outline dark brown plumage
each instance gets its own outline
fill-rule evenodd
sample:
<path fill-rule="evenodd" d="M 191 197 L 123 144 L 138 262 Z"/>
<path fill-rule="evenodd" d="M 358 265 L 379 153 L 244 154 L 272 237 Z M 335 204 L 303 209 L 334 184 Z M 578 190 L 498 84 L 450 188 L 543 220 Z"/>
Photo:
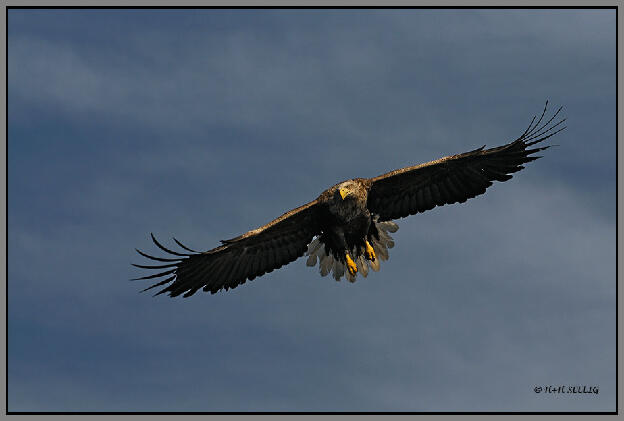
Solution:
<path fill-rule="evenodd" d="M 288 212 L 266 225 L 229 240 L 224 240 L 219 247 L 203 252 L 193 250 L 174 239 L 184 252 L 177 252 L 166 248 L 152 235 L 153 241 L 159 248 L 173 256 L 168 258 L 155 257 L 138 250 L 140 255 L 165 264 L 155 265 L 133 265 L 140 268 L 161 270 L 160 272 L 136 279 L 150 279 L 165 278 L 144 290 L 168 284 L 156 294 L 167 293 L 171 296 L 190 296 L 200 289 L 214 293 L 222 289 L 228 290 L 289 263 L 305 254 L 309 255 L 307 264 L 313 267 L 318 260 L 321 276 L 331 272 L 337 281 L 343 276 L 353 283 L 358 272 L 367 277 L 368 269 L 379 270 L 379 260 L 388 260 L 388 251 L 394 244 L 389 232 L 394 232 L 399 228 L 392 220 L 425 211 L 444 204 L 461 203 L 485 192 L 492 182 L 509 180 L 514 173 L 524 168 L 523 164 L 540 158 L 532 155 L 550 146 L 530 147 L 549 138 L 565 128 L 560 126 L 565 119 L 553 123 L 561 108 L 543 125 L 546 107 L 536 123 L 535 117 L 522 135 L 511 143 L 490 149 L 479 148 L 472 151 L 397 170 L 369 179 L 358 178 L 340 183 L 326 190 L 315 200 Z"/>

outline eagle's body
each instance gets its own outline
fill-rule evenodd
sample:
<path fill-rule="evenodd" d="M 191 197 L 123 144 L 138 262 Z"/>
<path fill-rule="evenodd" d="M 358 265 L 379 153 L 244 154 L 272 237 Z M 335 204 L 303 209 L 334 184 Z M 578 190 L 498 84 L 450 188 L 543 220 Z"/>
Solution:
<path fill-rule="evenodd" d="M 280 267 L 307 253 L 307 266 L 314 266 L 318 260 L 321 276 L 331 272 L 337 281 L 343 276 L 353 283 L 358 272 L 367 277 L 368 269 L 379 270 L 379 260 L 388 260 L 388 249 L 395 245 L 388 232 L 394 232 L 399 228 L 392 220 L 425 211 L 437 206 L 465 201 L 482 193 L 495 181 L 505 181 L 511 178 L 511 174 L 525 168 L 521 165 L 539 158 L 531 154 L 549 147 L 526 148 L 552 136 L 564 128 L 555 129 L 565 120 L 550 124 L 561 109 L 540 127 L 546 108 L 534 126 L 534 119 L 519 139 L 500 147 L 489 149 L 479 148 L 469 152 L 390 172 L 370 179 L 360 178 L 344 181 L 326 190 L 315 200 L 286 213 L 264 226 L 232 239 L 223 241 L 221 246 L 205 252 L 197 252 L 173 240 L 188 253 L 169 250 L 152 237 L 158 247 L 176 257 L 172 258 L 153 257 L 137 250 L 143 256 L 166 264 L 160 265 L 134 265 L 146 269 L 167 269 L 162 272 L 137 279 L 167 278 L 146 289 L 170 283 L 158 294 L 167 292 L 172 296 L 183 294 L 188 297 L 200 289 L 214 293 L 222 289 L 232 288 Z"/>
<path fill-rule="evenodd" d="M 338 258 L 337 252 L 344 255 L 344 251 L 356 248 L 364 248 L 371 223 L 371 214 L 367 207 L 368 187 L 365 179 L 356 179 L 343 182 L 323 192 L 318 199 L 322 223 L 322 242 L 328 246 L 330 251 Z M 340 191 L 344 192 L 344 199 L 341 195 Z"/>

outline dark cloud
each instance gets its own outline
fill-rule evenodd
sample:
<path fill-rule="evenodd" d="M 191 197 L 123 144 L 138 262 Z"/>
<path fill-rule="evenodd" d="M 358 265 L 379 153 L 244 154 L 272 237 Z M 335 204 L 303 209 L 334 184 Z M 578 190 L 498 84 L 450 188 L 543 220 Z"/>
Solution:
<path fill-rule="evenodd" d="M 74 411 L 246 411 L 261 410 L 570 411 L 615 410 L 615 13 L 611 11 L 422 11 L 221 11 L 99 12 L 10 10 L 9 17 L 9 410 Z M 552 140 L 559 145 L 508 182 L 495 186 L 485 196 L 399 221 L 395 247 L 380 271 L 352 285 L 323 278 L 299 261 L 227 293 L 174 300 L 135 293 L 145 285 L 126 281 L 139 273 L 129 266 L 136 247 L 154 252 L 147 235 L 152 231 L 166 242 L 173 235 L 194 248 L 207 249 L 310 200 L 336 181 L 358 176 L 371 177 L 391 169 L 513 139 L 521 133 L 546 99 L 564 106 L 569 128 Z M 536 395 L 534 385 L 599 385 L 599 395 Z"/>

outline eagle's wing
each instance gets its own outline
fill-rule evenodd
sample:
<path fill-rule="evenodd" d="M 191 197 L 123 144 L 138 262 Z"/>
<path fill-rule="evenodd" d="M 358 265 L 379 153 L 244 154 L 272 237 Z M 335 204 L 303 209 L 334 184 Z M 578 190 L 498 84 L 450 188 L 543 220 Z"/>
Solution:
<path fill-rule="evenodd" d="M 174 241 L 186 251 L 182 253 L 167 249 L 152 236 L 153 241 L 159 248 L 173 256 L 173 258 L 163 258 L 151 256 L 137 249 L 138 253 L 150 259 L 167 263 L 160 265 L 133 265 L 140 268 L 151 269 L 160 269 L 159 273 L 135 279 L 165 278 L 145 290 L 170 283 L 167 287 L 159 291 L 156 295 L 168 292 L 170 296 L 177 296 L 183 293 L 186 298 L 200 289 L 214 293 L 223 288 L 229 289 L 269 272 L 293 261 L 304 254 L 308 245 L 315 235 L 320 234 L 317 215 L 318 211 L 318 199 L 314 201 L 292 210 L 263 226 L 232 239 L 222 241 L 223 245 L 205 252 L 195 252 L 174 239 Z"/>
<path fill-rule="evenodd" d="M 426 163 L 399 169 L 368 180 L 371 184 L 368 197 L 368 207 L 370 211 L 379 215 L 381 221 L 399 218 L 429 210 L 435 207 L 458 202 L 463 203 L 468 199 L 484 193 L 494 180 L 505 181 L 511 178 L 511 174 L 524 168 L 522 164 L 538 159 L 540 156 L 529 156 L 550 146 L 528 148 L 554 135 L 566 127 L 559 127 L 566 119 L 553 123 L 561 108 L 545 123 L 541 125 L 546 111 L 546 106 L 540 118 L 534 125 L 535 116 L 529 126 L 519 138 L 506 145 L 490 149 L 479 148 L 462 154 L 450 156 Z"/>

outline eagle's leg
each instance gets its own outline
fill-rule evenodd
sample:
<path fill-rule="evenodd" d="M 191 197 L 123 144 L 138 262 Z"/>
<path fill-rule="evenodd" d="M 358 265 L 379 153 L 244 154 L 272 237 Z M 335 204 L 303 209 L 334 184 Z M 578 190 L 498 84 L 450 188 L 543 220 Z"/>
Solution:
<path fill-rule="evenodd" d="M 369 240 L 366 240 L 365 245 L 365 256 L 367 260 L 375 262 L 376 256 L 373 248 L 368 241 Z"/>
<path fill-rule="evenodd" d="M 356 264 L 351 257 L 350 257 L 348 252 L 345 252 L 345 258 L 347 266 L 349 272 L 353 277 L 357 272 L 357 266 Z"/>

